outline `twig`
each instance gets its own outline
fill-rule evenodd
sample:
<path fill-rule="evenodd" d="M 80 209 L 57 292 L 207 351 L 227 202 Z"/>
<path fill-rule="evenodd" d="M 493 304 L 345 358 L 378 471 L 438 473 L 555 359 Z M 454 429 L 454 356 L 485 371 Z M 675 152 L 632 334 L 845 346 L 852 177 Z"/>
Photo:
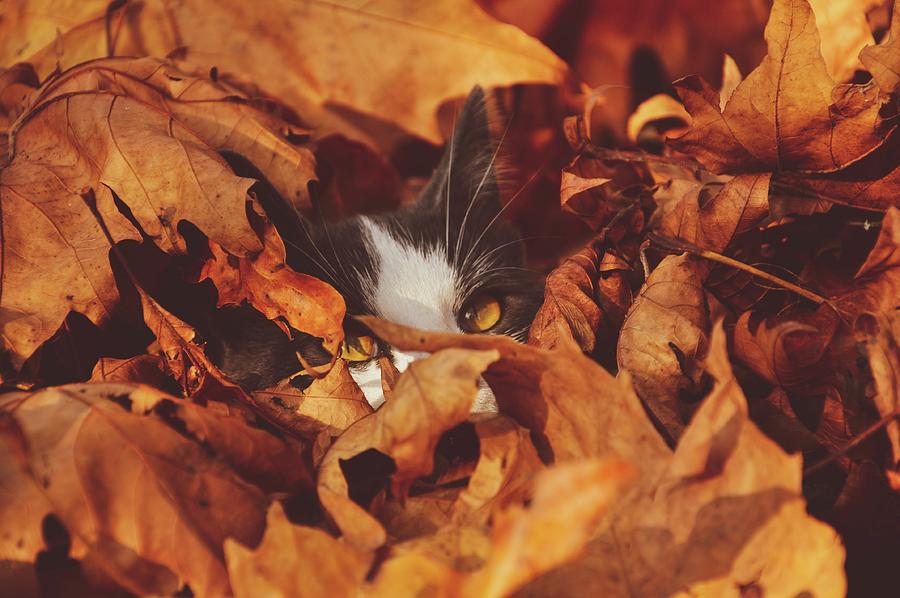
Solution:
<path fill-rule="evenodd" d="M 839 450 L 818 462 L 804 469 L 803 474 L 805 476 L 812 475 L 838 459 L 863 442 L 896 419 L 900 419 L 900 407 L 892 413 L 887 414 L 874 424 L 855 437 L 843 447 Z"/>
<path fill-rule="evenodd" d="M 651 233 L 648 237 L 653 244 L 670 251 L 688 252 L 693 255 L 740 270 L 797 294 L 817 304 L 826 304 L 831 306 L 831 302 L 827 299 L 800 286 L 769 273 L 719 253 L 704 249 L 683 241 L 670 239 Z"/>

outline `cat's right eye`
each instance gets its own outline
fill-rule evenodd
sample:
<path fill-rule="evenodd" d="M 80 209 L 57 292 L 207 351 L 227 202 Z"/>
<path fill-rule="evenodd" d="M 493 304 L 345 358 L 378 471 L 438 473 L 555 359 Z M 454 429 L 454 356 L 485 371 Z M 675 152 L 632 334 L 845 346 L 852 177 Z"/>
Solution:
<path fill-rule="evenodd" d="M 346 335 L 342 346 L 341 357 L 346 360 L 352 362 L 357 362 L 368 361 L 374 357 L 376 349 L 376 345 L 373 337 L 364 335 L 358 336 Z"/>
<path fill-rule="evenodd" d="M 461 314 L 461 322 L 462 326 L 466 331 L 474 333 L 485 332 L 493 327 L 499 321 L 502 314 L 502 308 L 499 302 L 494 296 L 485 293 L 477 295 L 473 300 L 471 300 Z"/>

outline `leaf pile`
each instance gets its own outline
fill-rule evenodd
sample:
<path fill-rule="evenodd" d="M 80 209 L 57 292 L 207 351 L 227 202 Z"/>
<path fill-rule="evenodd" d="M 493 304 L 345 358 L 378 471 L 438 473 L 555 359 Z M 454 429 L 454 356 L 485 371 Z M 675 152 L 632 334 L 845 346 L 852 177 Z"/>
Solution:
<path fill-rule="evenodd" d="M 13 595 L 144 595 L 601 596 L 890 595 L 900 529 L 900 3 L 736 0 L 723 3 L 640 1 L 623 13 L 620 3 L 437 0 L 432 2 L 167 1 L 62 3 L 11 1 L 0 16 L 0 550 L 0 588 Z M 440 157 L 456 103 L 476 83 L 492 89 L 498 104 L 514 115 L 504 133 L 509 160 L 527 176 L 509 195 L 509 216 L 525 233 L 533 267 L 547 267 L 545 298 L 525 345 L 505 337 L 424 332 L 368 317 L 364 324 L 394 347 L 428 353 L 401 374 L 383 362 L 386 404 L 373 412 L 340 355 L 346 313 L 343 299 L 330 285 L 287 267 L 288 231 L 302 219 L 393 209 L 413 196 Z M 221 373 L 206 354 L 205 327 L 236 307 L 255 310 L 286 333 L 319 339 L 329 358 L 306 364 L 303 375 L 251 393 Z M 494 389 L 500 413 L 470 415 L 482 379 Z"/>

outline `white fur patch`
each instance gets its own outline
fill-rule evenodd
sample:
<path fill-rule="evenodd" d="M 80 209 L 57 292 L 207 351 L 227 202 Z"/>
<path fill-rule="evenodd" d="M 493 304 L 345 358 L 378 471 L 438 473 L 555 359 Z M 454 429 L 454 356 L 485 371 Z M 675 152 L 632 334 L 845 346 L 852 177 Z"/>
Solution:
<path fill-rule="evenodd" d="M 441 247 L 424 248 L 415 246 L 404 239 L 398 239 L 371 219 L 363 217 L 361 222 L 379 264 L 372 302 L 378 316 L 399 324 L 435 331 L 459 332 L 454 311 L 456 299 L 456 274 L 449 262 L 445 249 Z"/>
<path fill-rule="evenodd" d="M 371 294 L 370 302 L 378 316 L 399 324 L 429 330 L 449 332 L 461 332 L 456 322 L 455 309 L 458 302 L 456 274 L 443 247 L 422 248 L 414 246 L 407 240 L 398 238 L 370 218 L 361 217 L 361 223 L 369 245 L 378 263 L 378 270 Z M 384 401 L 380 369 L 374 361 L 362 369 L 351 370 L 351 374 L 374 409 L 378 408 Z M 482 381 L 474 406 L 472 412 L 497 411 L 496 401 L 488 386 Z M 394 366 L 401 372 L 405 371 L 411 362 L 428 355 L 421 352 L 404 352 L 394 349 Z"/>

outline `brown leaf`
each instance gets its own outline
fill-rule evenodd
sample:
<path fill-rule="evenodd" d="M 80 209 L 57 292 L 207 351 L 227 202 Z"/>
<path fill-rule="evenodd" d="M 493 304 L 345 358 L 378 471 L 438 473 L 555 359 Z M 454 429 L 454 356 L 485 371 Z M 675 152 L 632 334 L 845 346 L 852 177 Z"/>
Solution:
<path fill-rule="evenodd" d="M 560 186 L 560 202 L 562 206 L 566 207 L 572 197 L 582 192 L 608 183 L 612 179 L 600 177 L 588 178 L 583 178 L 572 172 L 563 171 Z"/>
<path fill-rule="evenodd" d="M 541 473 L 536 480 L 534 498 L 528 507 L 514 506 L 498 514 L 490 538 L 490 553 L 483 565 L 471 573 L 463 574 L 436 560 L 417 553 L 405 553 L 387 560 L 372 584 L 364 593 L 368 595 L 387 595 L 433 593 L 444 596 L 458 595 L 468 597 L 496 597 L 508 595 L 529 581 L 577 556 L 583 549 L 592 528 L 619 496 L 633 475 L 633 470 L 623 462 L 592 459 L 581 462 L 559 465 Z"/>
<path fill-rule="evenodd" d="M 827 361 L 823 363 L 838 322 L 819 319 L 804 323 L 799 317 L 768 322 L 761 321 L 751 312 L 744 312 L 735 325 L 734 338 L 734 351 L 735 357 L 769 382 L 790 391 L 809 391 L 811 387 L 818 387 L 823 381 L 823 372 L 828 370 Z"/>
<path fill-rule="evenodd" d="M 97 323 L 105 321 L 119 299 L 108 258 L 109 246 L 98 223 L 78 194 L 90 187 L 96 192 L 98 210 L 115 241 L 139 238 L 137 232 L 115 207 L 112 192 L 129 207 L 140 227 L 168 252 L 184 246 L 176 228 L 181 219 L 191 220 L 213 239 L 240 256 L 259 248 L 259 243 L 243 213 L 249 181 L 234 176 L 221 158 L 190 131 L 137 100 L 104 92 L 86 92 L 52 99 L 19 120 L 13 134 L 13 160 L 0 173 L 0 196 L 4 217 L 4 246 L 12 247 L 2 265 L 3 303 L 0 330 L 17 366 L 57 329 L 70 310 L 78 311 Z"/>
<path fill-rule="evenodd" d="M 350 484 L 340 464 L 373 449 L 390 458 L 393 464 L 391 483 L 393 496 L 404 497 L 414 478 L 432 473 L 434 450 L 442 433 L 465 420 L 478 393 L 478 378 L 486 367 L 497 359 L 497 352 L 450 349 L 411 364 L 401 376 L 392 399 L 374 414 L 355 423 L 342 434 L 326 454 L 319 467 L 318 486 L 320 500 L 347 539 L 356 546 L 375 549 L 386 541 L 381 525 L 350 499 Z"/>
<path fill-rule="evenodd" d="M 693 179 L 672 179 L 653 195 L 659 206 L 656 216 L 658 233 L 666 237 L 686 241 L 690 244 L 717 252 L 722 252 L 741 234 L 753 229 L 769 216 L 769 174 L 739 175 L 725 181 L 700 181 Z"/>
<path fill-rule="evenodd" d="M 676 450 L 660 478 L 644 477 L 640 487 L 619 504 L 606 529 L 589 545 L 587 557 L 552 572 L 526 588 L 522 595 L 559 595 L 575 592 L 586 595 L 672 595 L 678 593 L 715 596 L 736 595 L 741 587 L 793 596 L 804 592 L 825 597 L 843 596 L 846 589 L 843 568 L 844 551 L 834 530 L 807 515 L 801 492 L 801 458 L 789 456 L 757 429 L 747 416 L 747 404 L 729 366 L 722 327 L 715 327 L 708 364 L 716 385 L 683 433 Z"/>
<path fill-rule="evenodd" d="M 484 530 L 495 513 L 514 503 L 520 503 L 532 497 L 534 476 L 544 467 L 530 441 L 528 432 L 503 415 L 478 414 L 470 417 L 477 438 L 478 460 L 473 470 L 461 473 L 464 477 L 454 481 L 451 475 L 443 475 L 435 488 L 427 492 L 418 491 L 403 502 L 388 498 L 374 513 L 396 543 L 390 546 L 391 555 L 419 553 L 464 571 L 474 570 L 484 562 L 490 549 L 490 542 Z M 459 481 L 469 480 L 464 488 L 459 488 Z"/>
<path fill-rule="evenodd" d="M 475 421 L 475 430 L 479 440 L 479 459 L 466 487 L 458 496 L 453 506 L 452 519 L 456 522 L 486 524 L 492 513 L 512 502 L 522 500 L 531 494 L 533 477 L 543 466 L 531 442 L 527 431 L 505 416 L 496 416 Z"/>
<path fill-rule="evenodd" d="M 612 251 L 599 254 L 599 248 L 592 243 L 577 254 L 568 258 L 548 276 L 545 284 L 544 301 L 531 326 L 528 343 L 542 348 L 553 349 L 559 342 L 559 335 L 564 334 L 575 340 L 584 352 L 590 353 L 603 363 L 613 363 L 615 343 L 626 313 L 633 299 L 628 277 L 631 268 Z"/>
<path fill-rule="evenodd" d="M 30 561 L 41 548 L 39 532 L 44 515 L 53 512 L 72 536 L 72 557 L 81 558 L 90 552 L 117 583 L 135 593 L 171 593 L 187 582 L 196 593 L 207 595 L 228 592 L 222 545 L 227 536 L 252 546 L 262 535 L 266 497 L 231 470 L 217 454 L 251 464 L 226 442 L 218 443 L 210 426 L 202 435 L 210 445 L 167 424 L 165 418 L 129 412 L 116 401 L 124 402 L 139 412 L 163 402 L 180 405 L 210 425 L 216 422 L 198 406 L 187 404 L 146 387 L 118 383 L 68 386 L 6 396 L 3 408 L 2 465 L 13 476 L 0 495 L 1 511 L 17 522 L 8 529 L 19 530 L 29 542 L 20 546 L 12 535 L 0 540 L 3 557 Z M 245 439 L 256 438 L 256 450 L 276 452 L 265 457 L 286 457 L 282 444 L 271 438 L 259 443 L 265 433 L 245 426 Z"/>
<path fill-rule="evenodd" d="M 17 63 L 8 68 L 0 68 L 0 129 L 8 129 L 23 111 L 27 98 L 39 85 L 39 80 L 32 66 L 26 63 Z M 7 151 L 3 151 L 4 157 L 0 159 L 5 164 Z"/>
<path fill-rule="evenodd" d="M 571 340 L 562 335 L 556 349 L 546 350 L 518 343 L 508 337 L 485 335 L 463 335 L 415 330 L 374 318 L 360 318 L 376 335 L 402 350 L 436 351 L 449 347 L 499 351 L 501 358 L 485 371 L 484 376 L 494 392 L 501 411 L 532 432 L 544 459 L 554 459 L 559 462 L 581 458 L 615 455 L 639 467 L 649 475 L 669 452 L 650 422 L 632 389 L 627 375 L 615 378 L 583 353 Z"/>
<path fill-rule="evenodd" d="M 504 596 L 541 574 L 570 560 L 583 550 L 596 524 L 634 476 L 634 469 L 622 462 L 591 459 L 582 462 L 560 465 L 540 473 L 535 483 L 534 495 L 528 509 L 512 508 L 497 515 L 491 534 L 491 554 L 484 566 L 465 580 L 462 593 L 474 596 Z"/>
<path fill-rule="evenodd" d="M 687 421 L 691 399 L 704 393 L 703 364 L 708 347 L 709 316 L 703 282 L 708 270 L 708 263 L 684 254 L 666 257 L 650 275 L 627 315 L 619 337 L 617 352 L 619 368 L 631 374 L 637 394 L 673 439 L 677 439 Z"/>
<path fill-rule="evenodd" d="M 105 91 L 128 96 L 169 114 L 215 150 L 237 153 L 252 163 L 284 199 L 297 211 L 311 209 L 308 186 L 315 178 L 315 161 L 309 149 L 296 147 L 287 142 L 286 135 L 298 133 L 285 122 L 257 108 L 238 90 L 204 77 L 191 76 L 178 70 L 171 63 L 150 57 L 140 58 L 109 58 L 83 63 L 55 78 L 30 99 L 31 109 L 65 94 L 94 91 Z"/>
<path fill-rule="evenodd" d="M 600 231 L 619 213 L 630 212 L 624 223 L 627 228 L 639 229 L 642 223 L 640 211 L 633 210 L 636 201 L 633 197 L 621 195 L 620 190 L 636 184 L 646 184 L 650 178 L 645 165 L 639 163 L 607 161 L 580 156 L 562 171 L 562 180 L 560 189 L 561 201 L 564 211 L 577 215 L 581 219 L 594 231 Z M 638 225 L 632 225 L 632 221 L 638 221 Z"/>
<path fill-rule="evenodd" d="M 838 82 L 848 82 L 860 66 L 860 52 L 869 45 L 874 44 L 871 27 L 866 17 L 869 10 L 883 3 L 883 0 L 810 0 L 810 4 L 815 16 L 816 23 L 821 39 L 821 51 L 827 72 L 832 79 Z"/>
<path fill-rule="evenodd" d="M 323 595 L 338 596 L 351 596 L 362 583 L 375 554 L 363 551 L 316 528 L 294 525 L 289 522 L 280 504 L 275 503 L 269 509 L 265 534 L 259 546 L 252 550 L 229 538 L 225 542 L 225 554 L 232 587 L 237 597 L 278 596 L 318 597 Z"/>
<path fill-rule="evenodd" d="M 165 56 L 178 48 L 183 60 L 204 73 L 213 67 L 252 81 L 314 123 L 322 134 L 338 130 L 348 136 L 373 143 L 372 137 L 359 128 L 359 119 L 348 118 L 346 108 L 393 122 L 410 132 L 435 143 L 442 141 L 436 118 L 438 106 L 447 99 L 464 96 L 476 82 L 486 86 L 505 86 L 523 82 L 560 84 L 568 72 L 566 66 L 554 53 L 515 27 L 495 20 L 474 3 L 452 0 L 410 6 L 395 0 L 381 0 L 361 6 L 339 0 L 298 4 L 284 0 L 274 0 L 262 11 L 235 0 L 182 4 L 147 2 L 140 10 L 120 11 L 114 19 L 118 32 L 116 48 L 119 54 Z M 62 56 L 38 56 L 27 61 L 42 64 L 37 70 L 43 77 L 59 63 L 65 68 L 88 59 L 106 56 L 103 12 L 107 3 L 87 2 L 94 9 L 58 7 L 52 21 L 38 30 L 38 38 L 0 49 L 0 65 L 17 51 L 21 61 L 56 37 L 54 20 L 62 20 Z M 30 25 L 15 19 L 0 34 Z M 334 44 L 334 32 L 340 32 L 341 44 Z M 399 60 L 405 56 L 417 56 L 417 61 Z M 85 24 L 72 30 L 71 23 Z"/>
<path fill-rule="evenodd" d="M 875 131 L 878 105 L 869 91 L 862 102 L 852 102 L 859 89 L 839 88 L 833 93 L 834 82 L 828 73 L 820 51 L 820 39 L 812 10 L 806 0 L 776 0 L 765 32 L 769 52 L 760 65 L 738 85 L 722 112 L 719 108 L 719 94 L 695 76 L 676 81 L 676 88 L 694 120 L 691 131 L 671 143 L 678 149 L 690 153 L 715 172 L 745 172 L 799 170 L 832 170 L 847 165 L 880 144 L 883 140 Z M 845 121 L 860 122 L 853 135 L 842 134 Z"/>
<path fill-rule="evenodd" d="M 880 415 L 885 418 L 895 413 L 895 421 L 889 423 L 885 429 L 890 444 L 892 456 L 888 470 L 896 480 L 900 470 L 900 422 L 896 416 L 900 411 L 900 316 L 895 311 L 885 313 L 878 318 L 878 334 L 867 342 L 869 361 L 876 392 L 873 400 Z"/>
<path fill-rule="evenodd" d="M 885 214 L 879 235 L 874 246 L 854 276 L 853 285 L 838 297 L 836 302 L 841 312 L 850 318 L 851 322 L 864 313 L 880 313 L 895 310 L 900 303 L 900 240 L 900 209 L 891 206 Z"/>
<path fill-rule="evenodd" d="M 301 391 L 290 385 L 288 380 L 270 390 L 259 390 L 252 393 L 254 400 L 265 408 L 286 428 L 307 438 L 313 438 L 320 433 L 325 432 L 333 436 L 337 436 L 356 421 L 372 413 L 372 408 L 353 379 L 344 360 L 338 360 L 325 376 L 316 379 L 305 389 Z"/>
<path fill-rule="evenodd" d="M 204 266 L 200 279 L 211 278 L 218 290 L 218 305 L 239 304 L 245 300 L 271 320 L 283 316 L 291 326 L 300 331 L 322 339 L 324 348 L 330 352 L 335 359 L 343 339 L 343 323 L 345 308 L 343 297 L 329 285 L 309 275 L 298 273 L 287 266 L 284 243 L 273 225 L 263 216 L 258 215 L 257 225 L 260 229 L 264 245 L 262 252 L 251 257 L 234 259 L 234 255 L 211 241 L 210 248 L 213 257 Z"/>
<path fill-rule="evenodd" d="M 900 43 L 900 4 L 895 0 L 893 6 L 892 19 L 889 32 L 879 44 L 866 47 L 859 54 L 859 59 L 871 74 L 876 83 L 884 94 L 896 93 L 900 85 Z"/>
<path fill-rule="evenodd" d="M 105 382 L 130 382 L 144 384 L 162 389 L 175 383 L 165 372 L 165 363 L 159 355 L 145 355 L 124 359 L 120 359 L 104 357 L 100 359 L 94 368 L 91 378 L 92 381 Z"/>
<path fill-rule="evenodd" d="M 629 141 L 636 144 L 642 129 L 655 121 L 681 121 L 682 125 L 667 129 L 664 135 L 676 137 L 684 133 L 691 122 L 691 118 L 683 105 L 668 94 L 658 94 L 641 103 L 628 118 L 626 125 L 626 134 Z"/>

